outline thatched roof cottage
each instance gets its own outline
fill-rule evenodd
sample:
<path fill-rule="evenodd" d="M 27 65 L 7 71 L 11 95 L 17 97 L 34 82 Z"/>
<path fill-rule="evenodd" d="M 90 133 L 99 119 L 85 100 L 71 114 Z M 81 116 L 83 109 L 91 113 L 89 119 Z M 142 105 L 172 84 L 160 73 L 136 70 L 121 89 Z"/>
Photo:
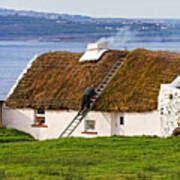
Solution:
<path fill-rule="evenodd" d="M 95 107 L 83 120 L 73 133 L 72 136 L 90 137 L 118 135 L 132 136 L 141 135 L 150 135 L 165 136 L 162 119 L 162 109 L 158 108 L 158 99 L 160 92 L 160 88 L 161 84 L 170 84 L 180 73 L 180 54 L 160 51 L 151 51 L 142 49 L 138 49 L 131 52 L 111 50 L 105 51 L 98 61 L 86 61 L 80 62 L 79 60 L 83 55 L 79 53 L 61 52 L 52 52 L 44 54 L 36 58 L 24 72 L 19 79 L 7 97 L 6 104 L 3 109 L 3 122 L 6 127 L 16 128 L 31 134 L 37 139 L 45 139 L 58 138 L 61 133 L 68 125 L 79 110 L 81 98 L 86 87 L 92 83 L 99 84 L 102 79 L 117 60 L 123 59 L 123 63 L 114 77 L 96 103 Z M 171 129 L 169 135 L 175 129 Z"/>

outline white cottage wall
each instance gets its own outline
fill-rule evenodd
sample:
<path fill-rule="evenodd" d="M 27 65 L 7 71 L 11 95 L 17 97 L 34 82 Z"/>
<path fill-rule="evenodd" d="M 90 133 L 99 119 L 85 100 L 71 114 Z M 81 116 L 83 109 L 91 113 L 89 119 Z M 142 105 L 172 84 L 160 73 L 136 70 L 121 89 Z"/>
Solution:
<path fill-rule="evenodd" d="M 154 135 L 161 136 L 161 131 L 160 124 L 161 126 L 159 112 L 157 111 L 151 111 L 153 112 L 139 113 L 124 113 L 124 115 L 120 113 L 118 114 L 120 115 L 116 115 L 116 135 L 131 136 L 138 136 L 145 135 L 152 136 Z M 123 116 L 124 118 L 124 125 L 120 125 L 120 116 Z"/>
<path fill-rule="evenodd" d="M 46 127 L 31 127 L 34 123 L 34 110 L 32 109 L 11 109 L 7 107 L 3 107 L 3 123 L 5 127 L 10 128 L 14 128 L 25 132 L 30 134 L 36 139 L 41 140 L 58 138 L 62 132 L 68 125 L 72 119 L 73 119 L 77 112 L 78 111 L 55 111 L 49 110 L 45 112 L 46 121 L 45 125 L 47 125 L 47 129 Z M 80 124 L 77 129 L 73 132 L 72 136 L 75 137 L 89 137 L 106 136 L 110 136 L 112 135 L 111 128 L 111 124 L 112 118 L 110 113 L 94 112 L 90 112 L 85 119 Z M 85 126 L 84 124 L 85 120 L 94 120 L 96 125 L 94 131 L 89 133 L 90 132 L 85 132 Z M 97 132 L 97 134 L 95 133 L 92 132 Z"/>
<path fill-rule="evenodd" d="M 3 125 L 8 128 L 13 128 L 27 133 L 31 134 L 34 138 L 39 139 L 40 135 L 40 131 L 37 129 L 36 128 L 32 128 L 32 124 L 34 124 L 34 110 L 30 109 L 11 109 L 7 107 L 3 107 L 2 113 Z"/>
<path fill-rule="evenodd" d="M 145 113 L 124 113 L 126 114 L 118 113 L 90 112 L 84 120 L 80 124 L 77 129 L 73 132 L 72 137 L 87 137 L 107 136 L 118 135 L 127 136 L 154 135 L 161 136 L 160 131 L 160 120 L 158 110 L 153 112 Z M 26 132 L 30 134 L 35 138 L 39 140 L 51 139 L 58 138 L 62 132 L 68 125 L 75 115 L 76 115 L 77 111 L 58 111 L 48 110 L 45 114 L 47 127 L 31 127 L 34 123 L 34 109 L 12 109 L 5 107 L 3 109 L 3 122 L 4 126 L 10 128 L 14 128 Z M 92 131 L 85 131 L 85 120 L 95 120 L 95 129 Z M 125 124 L 121 126 L 119 122 L 121 116 L 124 116 L 124 120 Z"/>
<path fill-rule="evenodd" d="M 84 119 L 73 133 L 71 136 L 76 137 L 88 137 L 107 136 L 111 136 L 111 115 L 108 113 L 94 112 L 90 112 L 85 119 Z M 68 125 L 77 113 L 77 111 L 46 111 L 46 124 L 48 127 L 45 132 L 42 133 L 41 138 L 42 139 L 49 139 L 58 138 L 63 131 Z M 84 124 L 86 120 L 94 120 L 95 122 L 95 129 L 92 133 L 86 132 L 85 131 L 85 124 Z M 93 132 L 97 132 L 97 134 L 93 134 Z"/>

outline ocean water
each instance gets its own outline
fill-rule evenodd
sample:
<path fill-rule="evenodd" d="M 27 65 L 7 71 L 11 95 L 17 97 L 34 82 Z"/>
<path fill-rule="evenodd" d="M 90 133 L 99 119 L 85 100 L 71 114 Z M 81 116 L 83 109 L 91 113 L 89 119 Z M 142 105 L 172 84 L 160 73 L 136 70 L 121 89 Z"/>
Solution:
<path fill-rule="evenodd" d="M 76 52 L 80 52 L 84 50 L 86 45 L 86 43 L 68 42 L 62 42 L 58 43 L 50 42 L 26 41 L 28 42 L 14 41 L 0 41 L 0 100 L 4 100 L 10 89 L 13 85 L 20 74 L 26 66 L 30 60 L 31 59 L 37 54 L 39 55 L 49 51 L 56 51 L 63 50 Z"/>
<path fill-rule="evenodd" d="M 80 52 L 84 51 L 88 42 L 48 42 L 28 41 L 0 41 L 0 100 L 4 100 L 8 93 L 10 89 L 13 85 L 20 74 L 26 66 L 29 61 L 37 54 L 43 54 L 44 52 L 51 51 L 60 51 L 62 50 L 74 52 Z M 145 48 L 153 50 L 163 50 L 176 51 L 180 51 L 180 42 L 144 42 L 140 41 L 142 42 L 135 42 L 117 43 L 111 46 L 113 47 L 111 48 L 120 49 L 126 48 L 130 50 L 137 48 Z"/>

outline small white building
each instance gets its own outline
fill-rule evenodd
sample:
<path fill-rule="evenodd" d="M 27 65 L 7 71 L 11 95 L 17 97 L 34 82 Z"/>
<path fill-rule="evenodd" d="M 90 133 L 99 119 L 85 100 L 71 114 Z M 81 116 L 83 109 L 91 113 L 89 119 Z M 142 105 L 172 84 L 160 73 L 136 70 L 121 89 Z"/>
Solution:
<path fill-rule="evenodd" d="M 136 55 L 144 57 L 144 53 L 136 52 L 132 53 L 130 58 L 128 52 L 110 50 L 104 54 L 103 50 L 99 60 L 95 63 L 82 63 L 78 62 L 81 54 L 62 52 L 48 53 L 38 57 L 35 61 L 31 61 L 31 65 L 24 71 L 11 91 L 7 98 L 6 103 L 3 108 L 3 125 L 9 128 L 14 128 L 29 133 L 35 138 L 41 140 L 58 138 L 65 128 L 67 127 L 78 111 L 81 97 L 86 87 L 92 83 L 98 83 L 107 73 L 119 57 L 124 59 L 124 64 L 107 88 L 107 91 L 97 103 L 97 105 L 83 120 L 71 136 L 78 137 L 86 137 L 109 136 L 115 135 L 122 136 L 138 136 L 145 135 L 165 137 L 170 136 L 177 125 L 177 121 L 179 117 L 179 100 L 180 96 L 179 81 L 179 76 L 172 84 L 161 85 L 161 89 L 159 89 L 160 84 L 157 84 L 154 99 L 147 99 L 151 85 L 148 81 L 150 77 L 147 73 L 147 80 L 141 83 L 137 83 L 143 72 L 136 67 L 136 60 L 133 59 Z M 92 56 L 87 54 L 92 52 L 86 52 L 81 61 L 92 60 L 97 59 Z M 139 62 L 138 66 L 146 62 L 146 59 Z M 133 74 L 129 75 L 129 64 Z M 145 107 L 142 107 L 142 102 L 146 102 Z M 94 48 L 90 44 L 89 50 Z M 155 52 L 146 51 L 153 54 Z M 123 83 L 127 81 L 130 84 Z M 145 88 L 149 89 L 145 92 Z M 150 66 L 151 68 L 151 62 L 149 61 Z M 139 67 L 144 69 L 144 66 Z M 127 67 L 128 72 L 125 71 Z M 146 87 L 143 89 L 141 86 Z M 129 59 L 126 59 L 127 55 Z M 158 103 L 158 109 L 156 106 Z"/>
<path fill-rule="evenodd" d="M 163 84 L 161 85 L 159 99 L 158 108 L 160 112 L 160 116 L 162 129 L 162 135 L 166 137 L 171 135 L 174 130 L 179 126 L 180 126 L 180 76 L 178 76 L 172 83 L 168 84 Z"/>

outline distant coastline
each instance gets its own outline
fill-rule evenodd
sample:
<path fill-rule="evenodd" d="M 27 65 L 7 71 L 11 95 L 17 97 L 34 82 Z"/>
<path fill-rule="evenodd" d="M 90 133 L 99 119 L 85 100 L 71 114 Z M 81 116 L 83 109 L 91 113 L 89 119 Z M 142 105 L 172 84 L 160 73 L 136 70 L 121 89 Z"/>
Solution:
<path fill-rule="evenodd" d="M 123 35 L 124 37 L 124 32 L 128 30 L 134 35 L 132 41 L 151 42 L 149 41 L 160 42 L 176 42 L 180 41 L 180 20 L 151 19 L 137 19 L 115 18 L 94 18 L 86 16 L 75 15 L 61 14 L 49 13 L 45 13 L 30 11 L 20 11 L 4 9 L 0 9 L 0 20 L 1 24 L 0 29 L 0 40 L 33 40 L 57 42 L 60 41 L 96 41 L 101 38 L 107 38 L 119 34 L 120 39 Z"/>

